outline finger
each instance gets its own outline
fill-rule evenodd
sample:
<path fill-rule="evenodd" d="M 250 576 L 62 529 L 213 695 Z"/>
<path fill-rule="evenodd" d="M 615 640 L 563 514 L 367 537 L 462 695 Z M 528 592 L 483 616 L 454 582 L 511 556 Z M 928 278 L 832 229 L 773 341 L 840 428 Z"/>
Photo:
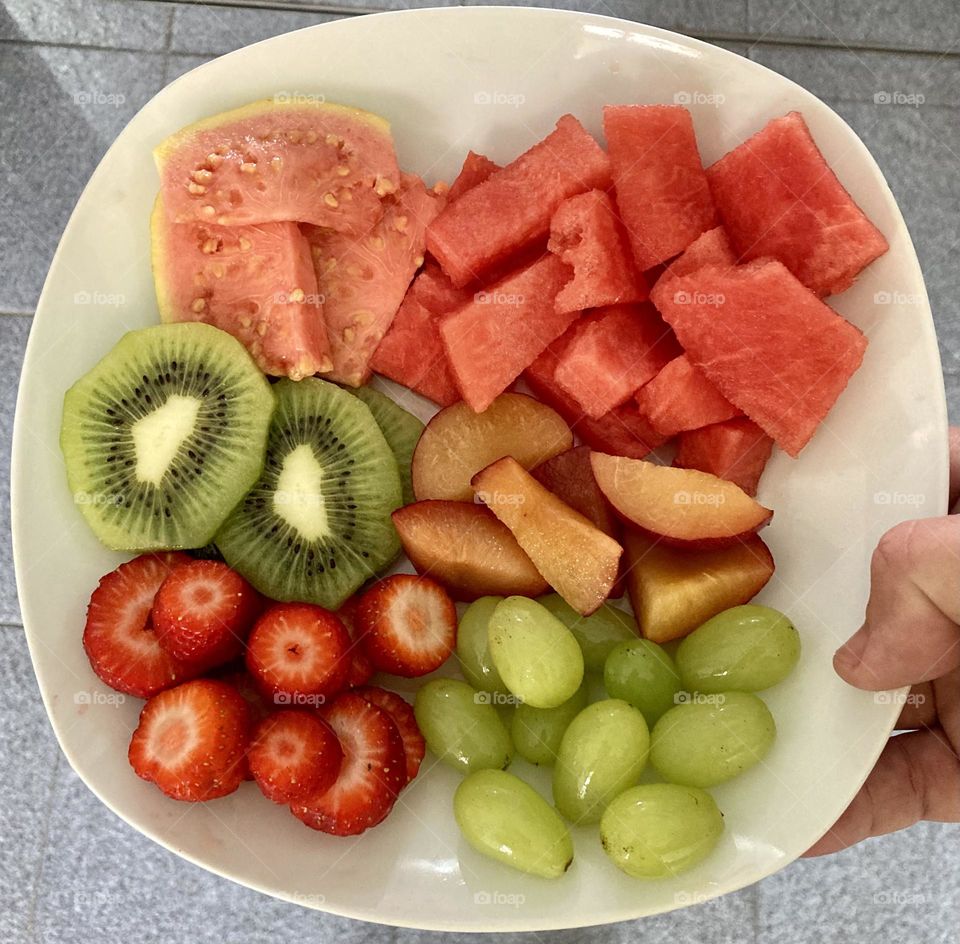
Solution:
<path fill-rule="evenodd" d="M 892 737 L 873 771 L 855 798 L 834 826 L 803 855 L 809 857 L 836 852 L 870 837 L 883 835 L 910 826 L 922 819 L 946 822 L 960 822 L 960 761 L 940 728 L 935 728 Z"/>
<path fill-rule="evenodd" d="M 955 511 L 960 511 L 956 506 L 960 497 L 960 427 L 949 427 L 950 464 L 949 507 Z"/>
<path fill-rule="evenodd" d="M 911 730 L 919 728 L 932 726 L 937 720 L 937 708 L 934 693 L 934 688 L 932 682 L 924 682 L 912 687 L 906 698 L 902 709 L 895 726 L 897 730 Z"/>
<path fill-rule="evenodd" d="M 871 564 L 871 591 L 863 626 L 834 656 L 834 665 L 839 675 L 852 685 L 869 690 L 890 689 L 939 677 L 960 664 L 960 594 L 960 517 L 955 516 L 906 522 L 894 527 L 881 538 Z"/>

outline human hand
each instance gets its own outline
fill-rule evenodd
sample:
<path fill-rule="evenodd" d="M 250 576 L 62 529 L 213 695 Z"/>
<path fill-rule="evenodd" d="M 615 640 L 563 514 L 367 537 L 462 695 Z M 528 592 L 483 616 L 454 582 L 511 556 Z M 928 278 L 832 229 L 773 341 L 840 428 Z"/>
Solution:
<path fill-rule="evenodd" d="M 950 429 L 950 516 L 907 522 L 895 526 L 882 537 L 871 563 L 871 591 L 864 624 L 834 656 L 834 668 L 844 680 L 861 689 L 877 691 L 912 685 L 896 729 L 911 731 L 891 738 L 866 783 L 837 822 L 805 855 L 814 856 L 835 852 L 866 839 L 899 830 L 922 820 L 960 822 L 960 532 L 960 515 L 956 506 L 960 492 L 960 428 Z"/>

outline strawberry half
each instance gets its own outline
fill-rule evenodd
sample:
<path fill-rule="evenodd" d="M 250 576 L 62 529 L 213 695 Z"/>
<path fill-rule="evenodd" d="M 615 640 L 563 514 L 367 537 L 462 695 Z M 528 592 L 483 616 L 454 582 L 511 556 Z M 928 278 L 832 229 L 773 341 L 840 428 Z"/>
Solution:
<path fill-rule="evenodd" d="M 322 715 L 339 739 L 343 752 L 343 759 L 338 777 L 330 789 L 306 801 L 292 804 L 290 809 L 296 817 L 313 829 L 336 835 L 356 835 L 381 822 L 392 809 L 406 776 L 406 763 L 403 742 L 397 727 L 388 713 L 354 692 L 343 692 L 322 710 Z"/>
<path fill-rule="evenodd" d="M 343 755 L 338 739 L 331 729 L 316 713 L 297 709 L 288 709 L 273 713 L 262 721 L 256 728 L 247 754 L 250 771 L 264 795 L 275 802 L 286 804 L 326 792 L 337 779 Z"/>
<path fill-rule="evenodd" d="M 236 790 L 243 778 L 245 754 L 250 734 L 249 709 L 243 697 L 226 682 L 198 678 L 150 697 L 143 709 L 129 746 L 128 759 L 135 772 L 144 779 L 152 782 L 165 794 L 177 800 L 197 802 L 224 796 Z"/>
<path fill-rule="evenodd" d="M 387 712 L 396 725 L 403 741 L 406 763 L 406 783 L 412 781 L 418 774 L 426 749 L 425 740 L 418 727 L 412 706 L 398 694 L 375 686 L 357 688 L 356 692 L 368 701 Z"/>
<path fill-rule="evenodd" d="M 375 673 L 375 669 L 364 647 L 356 625 L 358 598 L 352 597 L 338 611 L 338 615 L 348 630 L 351 640 L 351 663 L 345 687 L 349 689 L 366 685 Z"/>
<path fill-rule="evenodd" d="M 358 627 L 363 635 L 364 646 L 374 666 L 378 670 L 406 677 L 418 677 L 437 669 L 452 653 L 456 639 L 457 617 L 455 604 L 443 588 L 429 578 L 406 574 L 398 574 L 378 582 L 360 598 L 357 616 Z"/>
<path fill-rule="evenodd" d="M 195 670 L 175 658 L 161 646 L 150 617 L 155 595 L 165 579 L 174 568 L 191 560 L 185 553 L 169 552 L 142 555 L 122 565 L 102 578 L 90 598 L 83 638 L 83 645 L 93 670 L 102 681 L 116 690 L 137 697 L 146 698 L 196 674 Z"/>
<path fill-rule="evenodd" d="M 307 705 L 317 706 L 344 686 L 350 669 L 350 637 L 343 623 L 336 614 L 316 605 L 297 603 L 280 603 L 273 606 L 257 621 L 247 643 L 246 664 L 253 678 L 274 704 L 288 706 Z"/>
<path fill-rule="evenodd" d="M 163 582 L 154 601 L 151 617 L 162 646 L 177 659 L 195 666 L 202 671 L 224 663 L 240 655 L 246 638 L 260 608 L 260 597 L 249 583 L 224 563 L 212 560 L 192 560 L 175 568 Z"/>

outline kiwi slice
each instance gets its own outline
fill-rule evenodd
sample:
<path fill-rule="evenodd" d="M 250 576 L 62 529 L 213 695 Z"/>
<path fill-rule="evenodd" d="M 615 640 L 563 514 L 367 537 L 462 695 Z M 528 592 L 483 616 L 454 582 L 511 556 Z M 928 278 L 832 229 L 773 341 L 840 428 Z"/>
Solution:
<path fill-rule="evenodd" d="M 191 548 L 208 544 L 232 508 L 259 477 L 263 465 L 268 426 L 274 403 L 270 386 L 242 345 L 229 334 L 202 323 L 183 323 L 150 327 L 127 333 L 96 366 L 69 389 L 65 395 L 60 442 L 73 499 L 100 540 L 111 549 L 138 551 Z"/>
<path fill-rule="evenodd" d="M 424 429 L 424 424 L 413 415 L 401 407 L 386 395 L 370 387 L 363 386 L 350 391 L 367 405 L 384 435 L 397 461 L 401 480 L 404 504 L 409 504 L 416 500 L 413 492 L 411 466 L 414 449 Z"/>
<path fill-rule="evenodd" d="M 332 383 L 309 377 L 297 382 L 282 379 L 272 387 L 278 403 L 268 433 L 267 456 L 262 477 L 229 516 L 215 541 L 225 560 L 262 593 L 275 600 L 312 602 L 336 610 L 359 586 L 396 558 L 401 546 L 389 515 L 401 504 L 401 486 L 397 465 L 387 441 L 365 403 Z"/>

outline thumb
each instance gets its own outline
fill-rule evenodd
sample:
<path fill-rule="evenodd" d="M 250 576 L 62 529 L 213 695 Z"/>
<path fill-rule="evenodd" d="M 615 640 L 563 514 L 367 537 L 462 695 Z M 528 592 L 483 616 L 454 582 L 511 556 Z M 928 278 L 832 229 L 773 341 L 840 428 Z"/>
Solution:
<path fill-rule="evenodd" d="M 854 686 L 869 690 L 885 690 L 940 677 L 960 665 L 960 516 L 905 522 L 894 527 L 881 538 L 871 563 L 871 591 L 864 624 L 834 656 L 834 665 L 839 675 Z"/>

